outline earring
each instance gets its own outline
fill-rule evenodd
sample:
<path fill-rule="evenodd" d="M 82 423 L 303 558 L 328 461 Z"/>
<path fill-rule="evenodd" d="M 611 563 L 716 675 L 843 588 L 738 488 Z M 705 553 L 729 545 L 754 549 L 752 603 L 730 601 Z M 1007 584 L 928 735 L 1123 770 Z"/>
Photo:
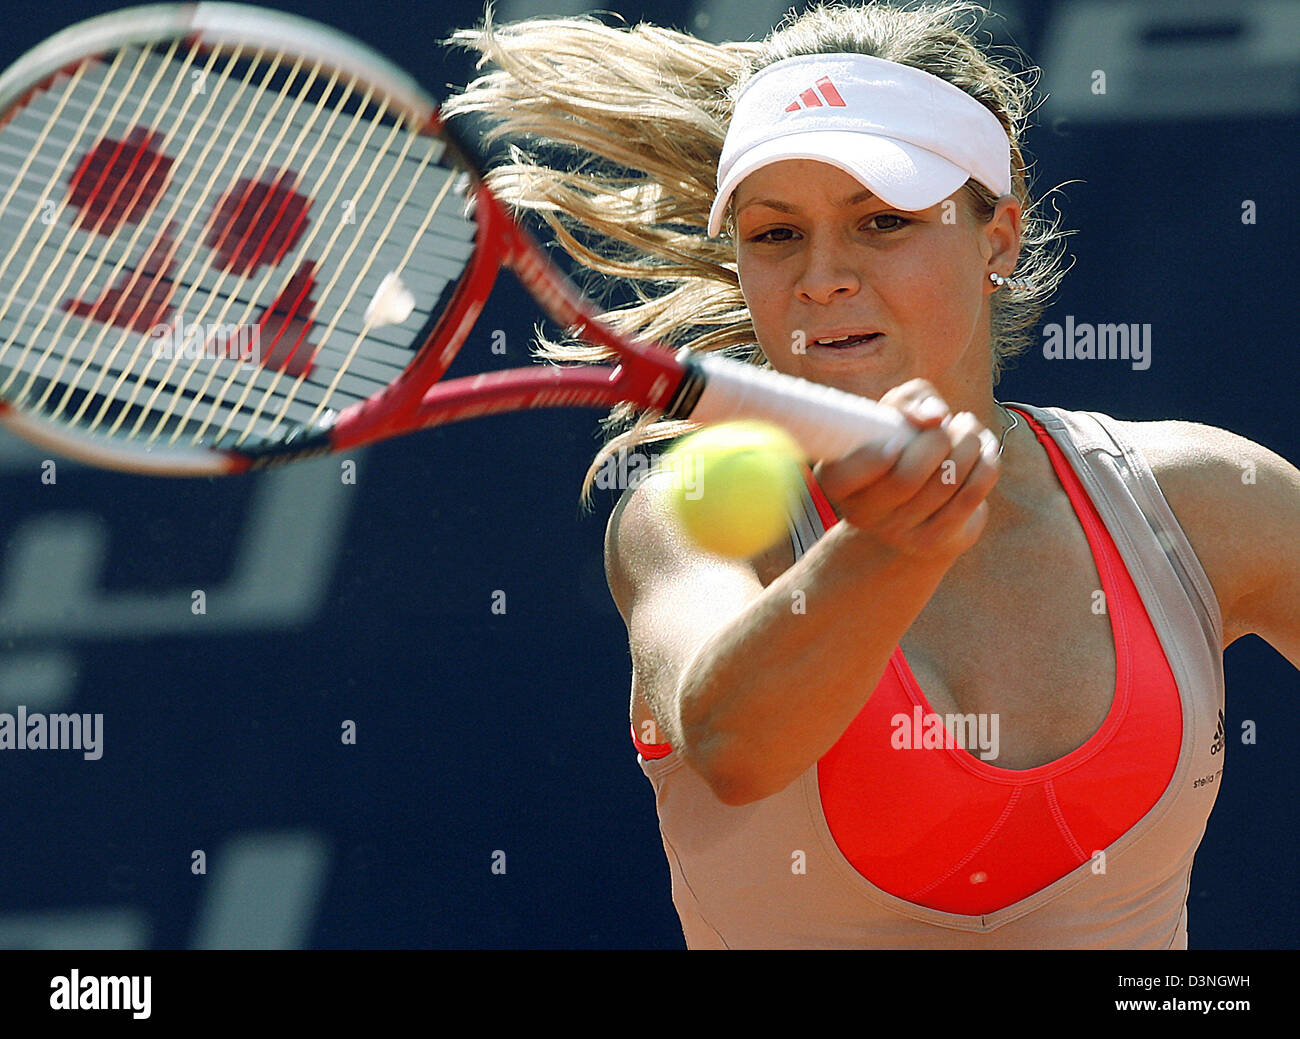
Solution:
<path fill-rule="evenodd" d="M 1020 290 L 1031 290 L 1035 288 L 1034 284 L 1026 279 L 1005 277 L 995 272 L 990 272 L 989 278 L 996 288 L 1000 288 L 1005 287 L 1009 289 Z"/>

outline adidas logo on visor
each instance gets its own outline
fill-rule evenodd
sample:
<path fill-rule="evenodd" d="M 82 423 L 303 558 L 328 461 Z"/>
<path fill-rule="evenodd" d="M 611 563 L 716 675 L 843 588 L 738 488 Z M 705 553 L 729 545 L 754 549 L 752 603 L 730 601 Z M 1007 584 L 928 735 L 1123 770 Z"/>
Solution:
<path fill-rule="evenodd" d="M 846 107 L 846 103 L 833 84 L 829 77 L 822 77 L 810 88 L 802 92 L 797 100 L 786 107 L 785 112 L 792 112 L 803 109 L 827 106 L 836 107 Z"/>
<path fill-rule="evenodd" d="M 969 93 L 923 70 L 857 53 L 819 53 L 780 60 L 749 76 L 737 95 L 718 163 L 717 188 L 706 227 L 710 236 L 718 236 L 723 227 L 732 195 L 742 180 L 762 167 L 791 158 L 829 162 L 859 180 L 892 206 L 908 210 L 924 210 L 952 194 L 968 179 L 976 179 L 1000 197 L 1011 192 L 1010 140 L 997 116 Z"/>

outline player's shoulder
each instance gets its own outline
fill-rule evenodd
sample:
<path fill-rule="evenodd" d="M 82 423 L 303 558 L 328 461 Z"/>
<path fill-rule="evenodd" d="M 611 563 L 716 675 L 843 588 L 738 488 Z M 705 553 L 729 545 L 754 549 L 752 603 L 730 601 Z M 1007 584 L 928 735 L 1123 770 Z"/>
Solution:
<path fill-rule="evenodd" d="M 1117 421 L 1121 430 L 1143 454 L 1165 498 L 1203 566 L 1224 611 L 1225 631 L 1229 642 L 1238 634 L 1232 612 L 1234 605 L 1269 578 L 1279 559 L 1287 558 L 1286 546 L 1300 517 L 1300 470 L 1269 448 L 1230 430 L 1185 420 Z"/>
<path fill-rule="evenodd" d="M 673 487 L 671 474 L 655 467 L 629 482 L 611 511 L 605 532 L 604 557 L 607 579 L 612 593 L 621 611 L 630 602 L 636 587 L 647 574 L 659 573 L 688 547 L 674 522 L 671 494 Z"/>
<path fill-rule="evenodd" d="M 678 521 L 674 498 L 679 477 L 670 470 L 653 468 L 624 489 L 612 511 L 606 528 L 604 554 L 607 583 L 625 621 L 642 594 L 665 592 L 672 595 L 707 596 L 709 587 L 755 586 L 759 581 L 759 567 L 767 565 L 767 554 L 753 559 L 725 559 L 702 550 L 686 535 Z"/>
<path fill-rule="evenodd" d="M 1282 458 L 1264 446 L 1230 430 L 1198 422 L 1176 419 L 1143 421 L 1113 419 L 1123 433 L 1142 453 L 1162 489 L 1179 495 L 1212 501 L 1225 493 L 1235 492 L 1236 487 L 1254 483 L 1261 469 L 1271 472 L 1287 465 Z"/>
<path fill-rule="evenodd" d="M 1270 522 L 1278 511 L 1286 509 L 1299 474 L 1293 465 L 1267 447 L 1230 430 L 1198 422 L 1182 420 L 1137 421 L 1115 420 L 1123 433 L 1142 454 L 1177 518 L 1183 523 L 1201 526 L 1205 537 L 1224 537 L 1250 529 L 1251 524 Z"/>

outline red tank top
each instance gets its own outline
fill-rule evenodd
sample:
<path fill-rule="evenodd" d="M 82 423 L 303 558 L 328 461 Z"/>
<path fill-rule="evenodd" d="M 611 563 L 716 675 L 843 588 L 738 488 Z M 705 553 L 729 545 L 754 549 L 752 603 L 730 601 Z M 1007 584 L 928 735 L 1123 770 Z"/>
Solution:
<path fill-rule="evenodd" d="M 833 838 L 847 860 L 873 885 L 902 899 L 940 911 L 970 915 L 990 913 L 1021 900 L 1071 872 L 1138 822 L 1160 798 L 1174 773 L 1182 737 L 1182 714 L 1176 683 L 1146 610 L 1108 531 L 1059 448 L 1033 418 L 1020 411 L 1042 443 L 1084 529 L 1100 576 L 1116 650 L 1116 683 L 1111 708 L 1099 729 L 1082 746 L 1055 761 L 1027 770 L 1000 769 L 950 740 L 923 738 L 943 731 L 899 647 L 866 705 L 816 767 L 822 810 Z M 808 487 L 827 530 L 838 520 L 809 472 Z M 672 746 L 644 744 L 633 735 L 638 751 L 647 759 L 667 756 Z"/>

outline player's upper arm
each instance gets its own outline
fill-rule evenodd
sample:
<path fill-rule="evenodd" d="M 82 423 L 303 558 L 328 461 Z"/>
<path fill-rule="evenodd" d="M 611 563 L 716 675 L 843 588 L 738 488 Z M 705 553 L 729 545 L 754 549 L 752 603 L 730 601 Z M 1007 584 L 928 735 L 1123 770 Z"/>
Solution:
<path fill-rule="evenodd" d="M 1260 636 L 1300 670 L 1300 469 L 1273 452 L 1257 444 L 1239 438 L 1236 479 L 1250 479 L 1249 488 L 1255 492 L 1248 525 L 1242 532 L 1243 571 L 1251 575 L 1252 583 L 1234 606 L 1243 628 Z"/>
<path fill-rule="evenodd" d="M 689 664 L 713 635 L 763 592 L 763 586 L 750 562 L 723 559 L 701 551 L 678 529 L 667 494 L 671 477 L 657 473 L 624 494 L 610 517 L 605 540 L 605 567 L 610 590 L 628 628 L 633 690 L 649 706 L 661 735 L 660 741 L 683 749 L 676 694 Z"/>
<path fill-rule="evenodd" d="M 1249 632 L 1261 636 L 1300 669 L 1300 506 L 1300 470 L 1278 454 L 1250 440 L 1220 428 L 1185 422 L 1139 423 L 1143 446 L 1161 487 L 1214 586 L 1223 618 L 1226 643 Z"/>

